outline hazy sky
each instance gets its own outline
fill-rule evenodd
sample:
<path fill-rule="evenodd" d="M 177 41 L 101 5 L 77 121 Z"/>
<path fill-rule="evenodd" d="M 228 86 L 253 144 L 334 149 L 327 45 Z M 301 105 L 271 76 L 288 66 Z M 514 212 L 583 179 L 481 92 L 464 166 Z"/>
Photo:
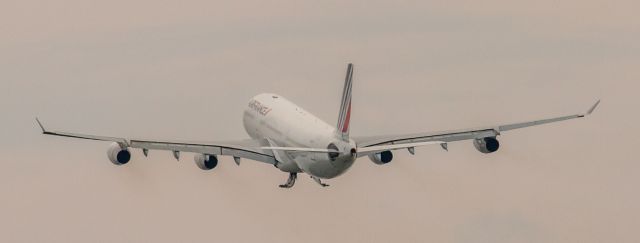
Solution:
<path fill-rule="evenodd" d="M 142 0 L 80 1 L 43 1 L 5 0 L 0 3 L 0 147 L 3 162 L 0 171 L 0 242 L 483 242 L 638 242 L 640 221 L 639 168 L 637 150 L 640 144 L 638 83 L 640 79 L 640 3 L 636 1 L 372 1 L 160 1 Z M 332 124 L 336 121 L 346 62 L 356 63 L 352 135 L 367 135 L 435 131 L 497 124 L 585 111 L 599 97 L 604 101 L 593 117 L 503 134 L 501 151 L 487 156 L 476 151 L 470 141 L 450 144 L 450 153 L 434 147 L 418 149 L 416 157 L 400 150 L 390 165 L 379 166 L 361 158 L 346 175 L 330 181 L 331 187 L 321 188 L 305 175 L 291 191 L 277 188 L 288 176 L 269 165 L 245 160 L 238 168 L 230 158 L 223 158 L 218 169 L 205 173 L 196 167 L 190 154 L 185 154 L 178 164 L 168 152 L 152 151 L 149 159 L 136 150 L 131 164 L 116 168 L 106 158 L 107 143 L 41 136 L 33 118 L 38 116 L 52 129 L 126 137 L 213 141 L 246 138 L 241 122 L 242 110 L 251 97 L 262 92 L 274 92 L 284 96 Z"/>

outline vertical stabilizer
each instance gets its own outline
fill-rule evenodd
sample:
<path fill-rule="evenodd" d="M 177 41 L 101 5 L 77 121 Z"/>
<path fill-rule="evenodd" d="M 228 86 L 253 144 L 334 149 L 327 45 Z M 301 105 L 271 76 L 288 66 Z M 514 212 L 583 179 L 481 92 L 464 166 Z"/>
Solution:
<path fill-rule="evenodd" d="M 354 64 L 348 63 L 347 70 L 343 92 L 341 104 L 339 116 L 337 127 L 337 132 L 339 137 L 340 137 L 345 141 L 349 141 L 349 135 L 351 112 L 352 89 L 353 65 Z"/>

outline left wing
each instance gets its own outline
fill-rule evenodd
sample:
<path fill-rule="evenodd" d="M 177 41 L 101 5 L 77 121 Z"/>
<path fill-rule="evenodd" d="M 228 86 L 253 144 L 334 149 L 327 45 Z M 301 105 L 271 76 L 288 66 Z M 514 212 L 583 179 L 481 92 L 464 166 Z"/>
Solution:
<path fill-rule="evenodd" d="M 528 127 L 579 118 L 591 115 L 601 101 L 597 101 L 586 113 L 558 117 L 547 119 L 538 120 L 519 123 L 500 125 L 493 127 L 489 127 L 473 129 L 466 129 L 454 131 L 423 133 L 400 135 L 365 137 L 355 137 L 353 138 L 357 145 L 359 153 L 358 154 L 359 157 L 370 155 L 372 153 L 379 152 L 385 150 L 391 150 L 403 148 L 410 148 L 427 145 L 436 144 L 440 144 L 447 150 L 446 143 L 450 142 L 485 138 L 499 136 L 501 132 Z"/>
<path fill-rule="evenodd" d="M 186 142 L 172 141 L 150 140 L 127 139 L 125 138 L 101 136 L 64 132 L 52 131 L 46 130 L 40 121 L 36 119 L 44 135 L 48 135 L 100 141 L 108 141 L 118 143 L 123 148 L 138 148 L 143 150 L 145 154 L 150 150 L 163 150 L 177 152 L 188 152 L 212 155 L 224 155 L 248 159 L 275 165 L 278 163 L 273 153 L 273 150 L 261 148 L 266 144 L 257 140 L 247 140 L 224 142 Z"/>

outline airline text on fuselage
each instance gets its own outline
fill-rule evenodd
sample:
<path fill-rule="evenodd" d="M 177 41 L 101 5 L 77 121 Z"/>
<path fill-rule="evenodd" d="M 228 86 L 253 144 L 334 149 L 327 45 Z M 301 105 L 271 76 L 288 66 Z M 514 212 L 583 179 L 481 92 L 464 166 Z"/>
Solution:
<path fill-rule="evenodd" d="M 252 100 L 249 104 L 249 108 L 253 109 L 254 110 L 263 116 L 266 116 L 272 109 L 255 100 Z"/>

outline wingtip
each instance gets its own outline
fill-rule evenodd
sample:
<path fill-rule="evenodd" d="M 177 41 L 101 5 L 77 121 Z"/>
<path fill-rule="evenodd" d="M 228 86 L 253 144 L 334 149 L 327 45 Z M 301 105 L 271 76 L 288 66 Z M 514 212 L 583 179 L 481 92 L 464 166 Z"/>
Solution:
<path fill-rule="evenodd" d="M 35 119 L 37 123 L 41 129 L 44 134 L 46 131 L 46 130 L 40 121 L 39 118 L 36 117 Z"/>
<path fill-rule="evenodd" d="M 591 115 L 596 109 L 599 105 L 601 101 L 602 100 L 598 100 L 589 110 L 587 113 L 587 115 Z"/>

